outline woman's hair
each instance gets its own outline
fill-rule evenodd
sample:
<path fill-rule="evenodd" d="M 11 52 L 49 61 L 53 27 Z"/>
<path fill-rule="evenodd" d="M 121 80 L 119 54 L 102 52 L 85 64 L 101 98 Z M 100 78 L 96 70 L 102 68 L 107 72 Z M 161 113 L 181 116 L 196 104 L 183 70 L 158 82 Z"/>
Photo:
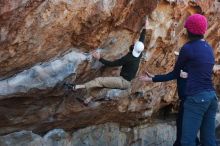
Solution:
<path fill-rule="evenodd" d="M 130 52 L 132 52 L 134 48 L 134 44 L 132 44 L 131 46 L 130 44 L 129 51 Z"/>
<path fill-rule="evenodd" d="M 190 41 L 202 39 L 204 38 L 204 35 L 200 35 L 194 34 L 192 33 L 187 30 L 188 37 Z"/>

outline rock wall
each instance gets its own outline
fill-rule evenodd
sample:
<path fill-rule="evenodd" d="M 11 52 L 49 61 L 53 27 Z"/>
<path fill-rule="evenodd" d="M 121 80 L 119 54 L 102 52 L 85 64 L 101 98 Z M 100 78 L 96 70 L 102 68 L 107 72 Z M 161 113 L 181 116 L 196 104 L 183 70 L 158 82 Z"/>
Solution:
<path fill-rule="evenodd" d="M 157 83 L 142 83 L 136 79 L 132 81 L 132 94 L 128 97 L 124 98 L 120 98 L 121 90 L 116 89 L 110 90 L 106 89 L 98 90 L 97 101 L 100 105 L 96 107 L 86 107 L 75 98 L 85 98 L 86 94 L 84 90 L 76 92 L 70 92 L 63 89 L 63 82 L 70 82 L 83 83 L 99 76 L 118 76 L 120 68 L 108 68 L 102 67 L 99 63 L 92 60 L 88 53 L 99 48 L 105 58 L 112 60 L 118 58 L 127 52 L 130 45 L 137 39 L 143 25 L 146 17 L 148 18 L 149 22 L 145 44 L 145 50 L 138 74 L 143 74 L 146 70 L 153 74 L 158 74 L 168 72 L 172 70 L 174 62 L 174 57 L 173 52 L 178 50 L 186 41 L 186 33 L 183 27 L 184 21 L 190 14 L 197 13 L 201 13 L 207 16 L 209 23 L 209 28 L 205 38 L 210 43 L 214 49 L 217 64 L 220 63 L 219 51 L 220 49 L 220 8 L 219 10 L 220 2 L 217 0 L 179 0 L 171 1 L 159 0 L 155 1 L 147 0 L 78 0 L 74 1 L 68 0 L 25 0 L 21 1 L 1 0 L 0 5 L 0 120 L 0 135 L 22 130 L 32 131 L 38 134 L 44 134 L 54 128 L 61 128 L 68 132 L 74 129 L 78 129 L 93 125 L 102 124 L 108 122 L 113 122 L 123 126 L 132 127 L 148 123 L 155 117 L 161 117 L 161 112 L 174 111 L 178 103 L 177 99 L 175 82 Z M 219 93 L 219 77 L 215 74 L 213 78 L 217 90 Z M 142 92 L 142 96 L 135 93 Z"/>
<path fill-rule="evenodd" d="M 82 50 L 86 50 L 93 49 L 101 45 L 102 41 L 104 43 L 111 32 L 114 33 L 119 26 L 119 32 L 124 29 L 128 29 L 132 31 L 130 33 L 139 31 L 141 26 L 143 23 L 144 16 L 152 11 L 156 7 L 156 2 L 140 0 L 142 1 L 112 0 L 69 1 L 63 0 L 39 0 L 35 1 L 31 0 L 26 0 L 22 2 L 18 1 L 4 0 L 1 3 L 0 23 L 1 29 L 1 52 L 0 50 L 1 58 L 1 66 L 0 77 L 7 77 L 24 69 L 24 68 L 28 68 L 39 62 L 43 62 L 66 52 L 73 46 L 77 47 Z M 122 36 L 127 34 L 121 34 Z"/>
<path fill-rule="evenodd" d="M 33 133 L 30 131 L 25 131 L 17 132 L 7 135 L 0 137 L 0 142 L 1 146 L 60 146 L 147 146 L 167 146 L 171 145 L 175 139 L 175 127 L 173 123 L 158 123 L 154 125 L 143 125 L 139 127 L 129 128 L 121 127 L 117 124 L 113 123 L 109 123 L 101 125 L 93 126 L 78 130 L 72 133 L 68 133 L 61 129 L 55 129 L 49 132 L 42 137 Z"/>
<path fill-rule="evenodd" d="M 73 132 L 67 132 L 62 129 L 54 129 L 48 132 L 42 136 L 35 134 L 31 131 L 26 131 L 24 130 L 19 132 L 15 132 L 4 136 L 0 136 L 0 145 L 3 146 L 172 146 L 176 138 L 176 129 L 175 122 L 171 120 L 171 118 L 160 120 L 155 120 L 150 123 L 139 126 L 133 127 L 127 127 L 121 126 L 116 123 L 109 123 L 98 125 L 91 126 L 78 130 L 73 130 Z M 216 126 L 219 126 L 220 114 L 218 114 L 217 117 Z M 217 134 L 218 138 L 220 136 L 218 132 Z"/>

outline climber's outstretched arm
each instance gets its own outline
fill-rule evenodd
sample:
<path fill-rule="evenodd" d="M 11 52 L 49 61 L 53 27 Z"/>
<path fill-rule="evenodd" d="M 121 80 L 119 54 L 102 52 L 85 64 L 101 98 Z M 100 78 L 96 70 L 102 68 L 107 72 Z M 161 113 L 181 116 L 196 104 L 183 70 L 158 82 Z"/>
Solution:
<path fill-rule="evenodd" d="M 144 28 L 141 33 L 139 38 L 139 42 L 140 40 L 143 44 L 145 40 L 146 31 L 146 28 Z"/>
<path fill-rule="evenodd" d="M 144 28 L 141 33 L 139 38 L 139 42 L 140 40 L 143 44 L 145 41 L 146 30 L 149 25 L 149 23 L 148 19 L 146 19 Z"/>
<path fill-rule="evenodd" d="M 96 59 L 98 60 L 105 65 L 111 67 L 121 66 L 125 64 L 129 61 L 129 57 L 128 54 L 126 55 L 121 58 L 114 61 L 109 61 L 105 59 L 101 58 L 101 56 L 99 52 L 96 51 L 92 53 L 92 56 Z"/>
<path fill-rule="evenodd" d="M 127 63 L 129 59 L 129 57 L 130 56 L 126 55 L 123 57 L 114 61 L 110 61 L 102 58 L 100 57 L 100 53 L 96 51 L 97 52 L 95 52 L 92 54 L 94 58 L 98 59 L 100 62 L 107 66 L 113 67 L 120 66 L 121 66 Z M 147 28 L 149 24 L 148 19 L 146 19 L 145 26 L 140 35 L 139 40 L 139 42 L 140 40 L 143 44 L 145 40 L 146 31 L 146 27 Z"/>
<path fill-rule="evenodd" d="M 129 58 L 128 59 L 128 55 L 125 55 L 125 56 L 121 58 L 114 61 L 109 61 L 102 58 L 99 59 L 100 62 L 107 66 L 114 67 L 118 66 L 122 66 L 123 65 L 127 63 L 125 62 L 127 62 Z"/>

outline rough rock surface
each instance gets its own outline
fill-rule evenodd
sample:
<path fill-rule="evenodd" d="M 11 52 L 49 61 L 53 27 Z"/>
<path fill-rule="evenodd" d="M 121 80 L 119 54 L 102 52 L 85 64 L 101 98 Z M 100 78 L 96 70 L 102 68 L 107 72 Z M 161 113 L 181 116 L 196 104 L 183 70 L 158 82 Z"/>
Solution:
<path fill-rule="evenodd" d="M 1 146 L 168 146 L 172 145 L 172 144 L 175 139 L 175 128 L 174 123 L 161 123 L 157 122 L 157 124 L 153 125 L 144 125 L 137 127 L 131 128 L 121 127 L 117 124 L 109 123 L 101 125 L 93 126 L 78 130 L 70 134 L 61 129 L 55 129 L 49 132 L 42 137 L 33 133 L 29 131 L 25 131 L 17 132 L 0 137 L 0 142 Z"/>
<path fill-rule="evenodd" d="M 114 123 L 108 123 L 99 125 L 91 126 L 78 130 L 73 130 L 73 132 L 66 132 L 62 129 L 55 129 L 50 131 L 43 136 L 42 137 L 30 131 L 25 131 L 15 132 L 4 136 L 0 136 L 0 145 L 3 146 L 92 146 L 151 146 L 171 146 L 175 140 L 175 135 L 176 131 L 175 122 L 171 122 L 167 119 L 165 120 L 156 120 L 152 123 L 134 127 L 130 128 L 131 127 L 122 127 L 118 124 Z M 218 113 L 218 126 L 220 119 Z"/>
<path fill-rule="evenodd" d="M 152 117 L 161 116 L 158 111 L 167 111 L 176 107 L 177 103 L 177 99 L 175 82 L 143 84 L 136 80 L 132 81 L 132 93 L 131 98 L 120 98 L 120 90 L 115 89 L 111 90 L 104 89 L 100 91 L 97 98 L 101 104 L 99 107 L 86 107 L 75 99 L 87 97 L 85 91 L 81 90 L 75 93 L 65 91 L 62 85 L 64 81 L 82 83 L 99 76 L 117 76 L 119 72 L 119 68 L 108 68 L 100 67 L 98 63 L 90 60 L 86 53 L 99 48 L 105 58 L 112 60 L 118 58 L 127 52 L 128 48 L 137 38 L 144 23 L 144 20 L 147 15 L 150 24 L 147 31 L 145 46 L 145 53 L 140 66 L 139 74 L 143 74 L 146 71 L 156 74 L 164 73 L 172 70 L 174 62 L 174 57 L 173 52 L 179 49 L 186 41 L 186 34 L 183 27 L 184 21 L 186 17 L 193 13 L 202 13 L 207 16 L 209 23 L 209 28 L 205 38 L 213 46 L 216 57 L 216 63 L 220 64 L 220 23 L 219 19 L 220 13 L 220 2 L 217 0 L 196 1 L 188 0 L 165 1 L 159 0 L 77 0 L 73 1 L 69 0 L 0 0 L 0 7 L 0 123 L 0 135 L 22 130 L 32 131 L 38 134 L 44 134 L 50 130 L 56 128 L 61 128 L 67 131 L 71 131 L 93 125 L 109 122 L 114 122 L 124 126 L 132 127 L 138 125 L 150 122 Z M 219 77 L 214 75 L 214 81 L 217 91 L 219 91 Z M 143 97 L 138 97 L 137 91 L 143 92 Z"/>

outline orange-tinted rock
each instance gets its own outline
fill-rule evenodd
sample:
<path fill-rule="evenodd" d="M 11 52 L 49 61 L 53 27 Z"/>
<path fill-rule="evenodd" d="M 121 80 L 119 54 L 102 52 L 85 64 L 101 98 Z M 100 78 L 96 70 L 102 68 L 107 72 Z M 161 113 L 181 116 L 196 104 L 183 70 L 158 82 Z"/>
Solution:
<path fill-rule="evenodd" d="M 177 99 L 175 82 L 159 83 L 142 83 L 136 79 L 132 83 L 132 99 L 128 98 L 106 101 L 101 101 L 101 105 L 95 108 L 86 107 L 75 98 L 78 97 L 84 98 L 86 95 L 84 91 L 80 91 L 73 93 L 64 91 L 61 83 L 66 76 L 58 79 L 52 84 L 39 84 L 33 87 L 33 82 L 26 81 L 27 77 L 32 79 L 36 79 L 34 83 L 46 83 L 46 80 L 51 77 L 46 74 L 40 74 L 33 76 L 23 76 L 17 80 L 13 77 L 19 77 L 22 73 L 46 68 L 48 64 L 62 64 L 62 61 L 69 62 L 62 58 L 73 50 L 80 54 L 100 48 L 104 57 L 110 60 L 118 58 L 127 52 L 130 45 L 136 40 L 143 25 L 145 16 L 148 16 L 149 22 L 145 45 L 145 54 L 140 66 L 139 75 L 147 71 L 153 74 L 161 74 L 171 71 L 175 62 L 173 52 L 178 50 L 186 41 L 185 31 L 183 27 L 184 21 L 186 17 L 193 13 L 200 12 L 204 13 L 209 20 L 209 28 L 205 37 L 213 47 L 216 55 L 216 63 L 220 63 L 219 58 L 220 25 L 218 9 L 215 7 L 220 3 L 217 1 L 204 1 L 194 2 L 185 0 L 183 1 L 164 1 L 136 0 L 100 0 L 78 1 L 58 0 L 50 1 L 42 0 L 16 1 L 4 0 L 0 2 L 0 79 L 0 87 L 8 85 L 14 85 L 13 88 L 25 83 L 27 85 L 17 90 L 13 90 L 9 87 L 12 91 L 5 94 L 0 93 L 0 134 L 3 134 L 21 130 L 32 130 L 37 133 L 44 133 L 54 128 L 62 128 L 69 131 L 87 126 L 109 122 L 109 121 L 118 123 L 122 125 L 132 126 L 144 123 L 149 122 L 151 116 L 164 107 L 168 105 L 176 104 Z M 80 63 L 74 60 L 74 70 L 68 74 L 77 73 L 75 83 L 82 83 L 90 80 L 98 76 L 103 76 L 118 75 L 120 68 L 110 68 L 92 69 L 92 64 L 82 59 Z M 121 90 L 108 90 L 104 89 L 99 93 L 101 98 L 105 98 L 108 91 L 118 95 Z M 219 78 L 216 74 L 214 81 L 219 92 Z M 138 97 L 136 91 L 143 93 L 143 97 Z M 71 75 L 67 80 L 72 82 Z M 13 83 L 7 81 L 13 81 Z"/>

